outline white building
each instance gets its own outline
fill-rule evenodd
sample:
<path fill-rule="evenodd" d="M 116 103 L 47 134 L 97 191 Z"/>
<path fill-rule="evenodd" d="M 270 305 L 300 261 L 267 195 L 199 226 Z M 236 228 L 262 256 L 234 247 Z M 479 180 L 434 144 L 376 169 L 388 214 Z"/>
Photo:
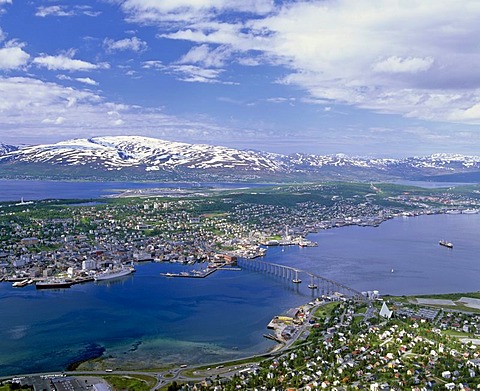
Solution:
<path fill-rule="evenodd" d="M 96 269 L 96 263 L 94 260 L 88 259 L 83 261 L 82 262 L 82 270 L 92 270 Z"/>

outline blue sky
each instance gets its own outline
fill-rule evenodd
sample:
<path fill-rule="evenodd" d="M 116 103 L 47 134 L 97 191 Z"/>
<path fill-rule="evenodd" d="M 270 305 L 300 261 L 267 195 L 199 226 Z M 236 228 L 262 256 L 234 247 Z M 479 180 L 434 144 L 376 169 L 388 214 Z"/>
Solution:
<path fill-rule="evenodd" d="M 108 135 L 141 135 L 175 141 L 212 144 L 282 153 L 346 154 L 351 155 L 404 157 L 442 152 L 480 155 L 480 45 L 480 3 L 476 0 L 304 0 L 89 0 L 0 0 L 0 142 L 11 144 L 49 143 L 72 138 Z"/>

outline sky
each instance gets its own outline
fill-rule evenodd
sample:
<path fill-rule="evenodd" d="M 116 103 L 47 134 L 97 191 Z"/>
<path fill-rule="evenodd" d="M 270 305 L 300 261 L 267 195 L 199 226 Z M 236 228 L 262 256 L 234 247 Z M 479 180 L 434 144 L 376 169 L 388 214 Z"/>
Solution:
<path fill-rule="evenodd" d="M 84 0 L 0 0 L 0 144 L 34 144 L 97 136 L 139 135 L 180 142 L 209 144 L 279 153 L 345 154 L 353 156 L 402 157 L 445 153 L 480 155 L 480 0 Z"/>

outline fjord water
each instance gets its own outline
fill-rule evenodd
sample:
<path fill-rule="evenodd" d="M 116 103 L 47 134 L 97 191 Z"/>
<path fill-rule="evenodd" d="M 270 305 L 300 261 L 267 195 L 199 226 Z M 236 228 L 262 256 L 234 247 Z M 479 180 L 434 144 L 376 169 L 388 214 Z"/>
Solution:
<path fill-rule="evenodd" d="M 32 200 L 55 199 L 93 199 L 118 194 L 125 190 L 140 189 L 165 188 L 173 188 L 186 189 L 195 188 L 199 186 L 217 188 L 233 188 L 269 186 L 264 184 L 226 183 L 183 183 L 177 182 L 173 183 L 153 182 L 104 182 L 78 181 L 57 181 L 35 180 L 10 180 L 0 179 L 0 202 L 7 201 L 18 201 L 23 198 L 26 201 Z"/>
<path fill-rule="evenodd" d="M 147 367 L 167 363 L 208 363 L 263 352 L 273 346 L 272 342 L 262 338 L 271 317 L 312 299 L 305 282 L 299 286 L 275 277 L 250 271 L 218 271 L 206 279 L 166 278 L 159 275 L 161 271 L 178 272 L 188 267 L 182 265 L 149 263 L 138 266 L 135 275 L 116 281 L 78 285 L 66 290 L 36 291 L 34 287 L 12 288 L 10 283 L 0 283 L 0 375 L 65 369 L 69 363 L 103 354 L 107 366 Z M 308 236 L 319 243 L 316 248 L 271 247 L 264 260 L 294 266 L 342 283 L 361 291 L 379 290 L 381 294 L 415 294 L 478 291 L 479 287 L 480 264 L 478 260 L 479 249 L 480 215 L 435 215 L 390 220 L 377 227 L 345 227 L 325 231 Z M 437 245 L 440 239 L 452 240 L 454 248 L 450 249 Z"/>

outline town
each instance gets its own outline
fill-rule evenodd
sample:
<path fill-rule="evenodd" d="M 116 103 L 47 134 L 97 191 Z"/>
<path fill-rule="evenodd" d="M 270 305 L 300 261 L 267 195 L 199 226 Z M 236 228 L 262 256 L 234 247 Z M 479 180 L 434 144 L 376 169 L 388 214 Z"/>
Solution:
<path fill-rule="evenodd" d="M 132 262 L 148 261 L 189 263 L 204 262 L 222 265 L 238 258 L 255 258 L 264 255 L 270 245 L 312 246 L 316 244 L 306 239 L 308 233 L 347 225 L 376 226 L 390 218 L 440 213 L 477 213 L 480 208 L 480 195 L 475 186 L 462 188 L 427 189 L 387 184 L 378 185 L 357 183 L 313 184 L 274 186 L 270 188 L 217 191 L 206 189 L 194 193 L 178 191 L 143 196 L 107 198 L 95 201 L 76 201 L 52 200 L 6 203 L 0 204 L 0 279 L 21 285 L 35 282 L 40 285 L 70 284 L 91 281 L 101 273 L 118 272 L 131 267 Z"/>
<path fill-rule="evenodd" d="M 130 384 L 129 388 L 141 391 L 154 390 L 262 390 L 368 390 L 372 391 L 389 390 L 471 390 L 480 388 L 480 350 L 478 346 L 478 337 L 480 333 L 480 294 L 459 295 L 453 301 L 448 294 L 444 299 L 432 299 L 421 297 L 377 297 L 370 301 L 356 301 L 336 295 L 322 297 L 273 320 L 285 323 L 284 344 L 276 351 L 239 361 L 219 363 L 212 367 L 182 365 L 176 369 L 151 369 L 152 374 L 116 369 L 106 369 L 104 376 L 98 371 L 81 370 L 74 372 L 12 377 L 4 381 L 1 390 L 34 389 L 84 391 L 88 390 L 127 389 L 125 384 Z M 444 305 L 466 303 L 466 310 L 451 310 Z"/>
<path fill-rule="evenodd" d="M 0 246 L 1 279 L 10 284 L 47 283 L 53 278 L 71 283 L 88 282 L 108 271 L 129 268 L 140 262 L 208 263 L 214 267 L 233 263 L 237 258 L 249 259 L 260 257 L 272 246 L 314 246 L 307 238 L 308 233 L 351 225 L 376 226 L 389 219 L 440 213 L 476 213 L 480 208 L 480 194 L 476 187 L 427 189 L 385 184 L 325 183 L 223 191 L 181 192 L 115 197 L 96 200 L 52 200 L 3 203 L 0 208 Z M 90 362 L 83 363 L 76 371 L 51 377 L 21 377 L 5 382 L 5 390 L 36 385 L 43 389 L 61 389 L 68 386 L 78 391 L 86 391 L 81 373 L 90 373 L 98 377 L 101 371 L 111 372 L 107 380 L 112 387 L 123 389 L 116 382 L 136 378 L 138 383 L 133 389 L 206 390 L 301 390 L 347 390 L 351 389 L 388 390 L 473 389 L 480 385 L 480 354 L 476 345 L 480 328 L 478 294 L 446 300 L 419 298 L 382 298 L 375 294 L 357 300 L 332 292 L 277 316 L 264 326 L 272 330 L 266 337 L 278 342 L 277 348 L 265 354 L 239 362 L 215 364 L 209 367 L 180 365 L 175 369 L 156 369 L 157 375 L 149 377 L 135 371 L 124 373 L 121 368 L 90 367 Z M 97 384 L 95 389 L 106 389 Z"/>
<path fill-rule="evenodd" d="M 296 347 L 255 365 L 248 365 L 228 376 L 207 377 L 203 382 L 188 382 L 180 389 L 233 390 L 287 390 L 344 390 L 367 389 L 371 391 L 386 390 L 432 390 L 436 389 L 459 390 L 477 389 L 480 385 L 480 349 L 472 343 L 480 332 L 479 299 L 469 299 L 475 303 L 473 312 L 461 312 L 427 306 L 419 306 L 415 298 L 400 302 L 386 298 L 375 301 L 375 315 L 367 317 L 366 304 L 349 300 L 325 298 L 309 318 L 310 327 L 306 338 L 298 340 Z M 305 313 L 299 312 L 299 318 L 302 323 Z"/>

